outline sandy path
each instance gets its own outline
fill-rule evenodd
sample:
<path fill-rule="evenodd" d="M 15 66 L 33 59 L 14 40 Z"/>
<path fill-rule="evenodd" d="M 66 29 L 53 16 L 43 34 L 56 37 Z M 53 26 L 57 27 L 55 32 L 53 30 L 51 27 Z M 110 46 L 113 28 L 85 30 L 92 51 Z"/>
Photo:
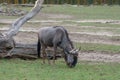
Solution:
<path fill-rule="evenodd" d="M 73 41 L 77 42 L 81 42 L 96 43 L 109 44 L 120 45 L 120 41 L 119 39 L 115 39 L 109 38 L 107 37 L 117 36 L 120 36 L 118 33 L 117 35 L 106 33 L 108 32 L 102 33 L 98 32 L 100 33 L 86 32 L 70 32 L 70 37 Z M 120 63 L 120 54 L 111 54 L 99 52 L 80 52 L 79 56 L 79 60 L 91 61 L 95 61 L 110 62 L 116 62 Z M 22 31 L 16 36 L 15 37 L 15 41 L 21 43 L 35 44 L 37 41 L 37 35 L 36 33 L 38 29 L 36 26 L 36 28 L 34 27 L 23 27 L 19 30 Z M 6 27 L 0 27 L 0 30 L 7 30 L 10 28 Z M 111 21 L 107 21 L 97 20 L 97 22 L 99 22 L 104 23 L 109 22 Z M 119 23 L 119 21 L 112 21 L 114 22 L 110 22 L 113 23 Z M 93 20 L 89 21 L 86 22 L 95 22 L 96 20 L 95 21 Z M 8 22 L 9 20 L 8 24 L 12 23 L 11 22 L 9 19 Z M 7 21 L 2 21 L 2 22 L 6 22 Z M 85 22 L 87 21 L 82 21 Z M 106 37 L 104 36 L 108 36 Z M 1 22 L 1 19 L 0 21 Z"/>
<path fill-rule="evenodd" d="M 98 52 L 81 52 L 79 55 L 79 60 L 90 61 L 94 61 L 107 62 L 116 62 L 120 63 L 120 54 L 109 54 Z"/>

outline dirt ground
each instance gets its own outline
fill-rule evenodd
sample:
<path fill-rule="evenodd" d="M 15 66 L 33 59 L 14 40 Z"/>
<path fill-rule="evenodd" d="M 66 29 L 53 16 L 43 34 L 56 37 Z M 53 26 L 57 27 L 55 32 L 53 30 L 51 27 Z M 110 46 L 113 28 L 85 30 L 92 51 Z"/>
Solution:
<path fill-rule="evenodd" d="M 89 61 L 93 61 L 108 62 L 120 62 L 120 54 L 110 54 L 109 52 L 109 54 L 105 52 L 93 52 L 95 51 L 91 52 L 85 51 L 87 52 L 80 52 L 79 55 L 79 60 Z M 35 44 L 37 43 L 37 33 L 33 32 L 26 32 L 28 33 L 24 32 L 20 32 L 15 38 L 16 41 L 20 43 L 25 43 L 25 44 L 27 43 L 32 44 L 30 43 Z M 89 39 L 90 39 L 88 35 L 88 37 L 82 37 L 85 35 L 77 34 L 77 35 L 73 33 L 69 35 L 71 36 L 69 37 L 73 40 L 71 41 L 78 42 L 84 42 L 84 40 Z M 110 43 L 115 45 L 116 44 L 117 46 L 120 41 L 113 41 L 101 39 L 105 44 L 106 41 L 107 44 L 111 44 Z M 97 41 L 100 41 L 100 38 L 95 38 L 97 37 L 93 38 L 96 40 L 94 40 L 97 44 Z"/>
<path fill-rule="evenodd" d="M 97 33 L 91 32 L 78 32 L 78 31 L 76 32 L 75 30 L 79 29 L 77 26 L 75 27 L 65 27 L 67 28 L 70 35 L 71 40 L 75 42 L 86 43 L 98 43 L 105 44 L 120 45 L 120 40 L 118 37 L 117 39 L 109 38 L 109 36 L 120 36 L 119 34 L 116 34 L 116 35 L 106 32 L 95 32 Z M 80 52 L 79 55 L 79 60 L 90 61 L 94 61 L 111 62 L 120 62 L 120 54 L 108 54 L 104 52 L 96 52 L 92 51 L 94 52 Z M 35 27 L 28 25 L 24 25 L 20 30 L 20 31 L 17 36 L 14 37 L 14 38 L 17 43 L 28 44 L 36 44 L 37 42 L 37 32 L 40 27 Z M 36 22 L 34 21 L 30 21 L 30 24 L 34 25 L 37 21 L 38 24 L 39 22 L 41 26 L 43 23 L 44 25 L 45 26 L 56 23 L 60 23 L 63 21 L 48 20 L 40 21 L 36 20 Z M 116 24 L 120 24 L 120 21 L 108 20 L 81 20 L 76 22 L 95 22 L 106 23 L 110 22 Z M 63 15 L 61 14 L 60 16 L 49 14 L 46 14 L 42 15 L 42 17 L 46 17 L 46 16 L 50 18 L 56 18 L 54 19 L 63 18 L 72 18 L 72 16 L 67 15 Z M 14 20 L 10 19 L 3 19 L 5 20 L 0 20 L 1 23 L 7 24 L 11 24 Z M 0 30 L 8 30 L 9 28 L 9 26 L 2 26 L 4 27 L 0 27 Z M 25 26 L 29 26 L 30 27 L 25 27 Z M 89 25 L 88 27 L 90 27 Z"/>

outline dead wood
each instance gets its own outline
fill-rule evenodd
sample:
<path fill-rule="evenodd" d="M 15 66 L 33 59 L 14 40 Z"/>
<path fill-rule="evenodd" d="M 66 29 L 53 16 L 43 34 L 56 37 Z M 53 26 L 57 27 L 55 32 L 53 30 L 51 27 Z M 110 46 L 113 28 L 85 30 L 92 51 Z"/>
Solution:
<path fill-rule="evenodd" d="M 13 51 L 12 50 L 12 55 L 11 56 L 7 55 L 5 54 L 7 53 L 0 53 L 0 58 L 4 58 L 9 59 L 14 58 L 18 58 L 26 60 L 32 60 L 37 59 L 37 44 L 24 44 L 16 43 L 16 45 Z M 46 51 L 47 55 L 49 59 L 53 59 L 53 50 L 54 52 L 53 48 L 47 48 Z M 59 58 L 63 57 L 63 50 L 62 50 L 58 48 L 57 52 L 56 59 Z"/>
<path fill-rule="evenodd" d="M 34 6 L 31 10 L 30 12 L 23 16 L 19 18 L 14 22 L 12 24 L 10 28 L 6 33 L 5 31 L 5 35 L 7 35 L 7 37 L 11 37 L 15 36 L 18 32 L 21 26 L 25 23 L 30 19 L 36 15 L 42 8 L 42 4 L 44 0 L 37 0 Z"/>
<path fill-rule="evenodd" d="M 8 59 L 15 58 L 19 58 L 25 60 L 33 60 L 37 59 L 37 57 L 33 55 L 21 54 L 13 54 L 12 56 L 8 56 L 8 55 L 3 56 L 3 58 Z"/>
<path fill-rule="evenodd" d="M 6 47 L 11 47 L 12 50 L 14 48 L 13 44 L 14 44 L 13 36 L 17 35 L 17 34 L 19 31 L 20 27 L 30 19 L 36 15 L 42 8 L 42 4 L 44 0 L 37 0 L 34 6 L 31 10 L 30 12 L 23 16 L 19 18 L 14 22 L 12 24 L 9 30 L 5 31 L 4 33 L 0 33 L 0 48 L 1 46 L 0 50 L 3 49 L 3 52 L 5 48 L 6 50 Z M 3 45 L 5 46 L 2 46 Z"/>

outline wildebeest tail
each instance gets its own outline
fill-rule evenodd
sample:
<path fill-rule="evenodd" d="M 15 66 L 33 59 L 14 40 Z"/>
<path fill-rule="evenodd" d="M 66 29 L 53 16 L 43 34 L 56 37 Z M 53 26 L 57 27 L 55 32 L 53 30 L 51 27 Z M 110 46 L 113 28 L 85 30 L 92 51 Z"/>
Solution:
<path fill-rule="evenodd" d="M 37 54 L 39 59 L 41 56 L 40 57 L 41 53 L 41 47 L 40 40 L 38 38 L 37 49 Z"/>

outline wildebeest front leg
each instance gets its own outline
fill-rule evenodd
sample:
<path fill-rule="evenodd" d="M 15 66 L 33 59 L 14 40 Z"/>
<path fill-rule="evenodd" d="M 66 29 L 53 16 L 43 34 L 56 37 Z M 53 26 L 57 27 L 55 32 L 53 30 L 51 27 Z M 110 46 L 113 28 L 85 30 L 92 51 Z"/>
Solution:
<path fill-rule="evenodd" d="M 56 53 L 57 47 L 55 45 L 54 50 L 53 58 L 53 62 L 55 65 Z"/>
<path fill-rule="evenodd" d="M 43 59 L 43 63 L 45 63 L 46 54 L 45 51 L 45 47 L 42 46 L 42 53 Z"/>

